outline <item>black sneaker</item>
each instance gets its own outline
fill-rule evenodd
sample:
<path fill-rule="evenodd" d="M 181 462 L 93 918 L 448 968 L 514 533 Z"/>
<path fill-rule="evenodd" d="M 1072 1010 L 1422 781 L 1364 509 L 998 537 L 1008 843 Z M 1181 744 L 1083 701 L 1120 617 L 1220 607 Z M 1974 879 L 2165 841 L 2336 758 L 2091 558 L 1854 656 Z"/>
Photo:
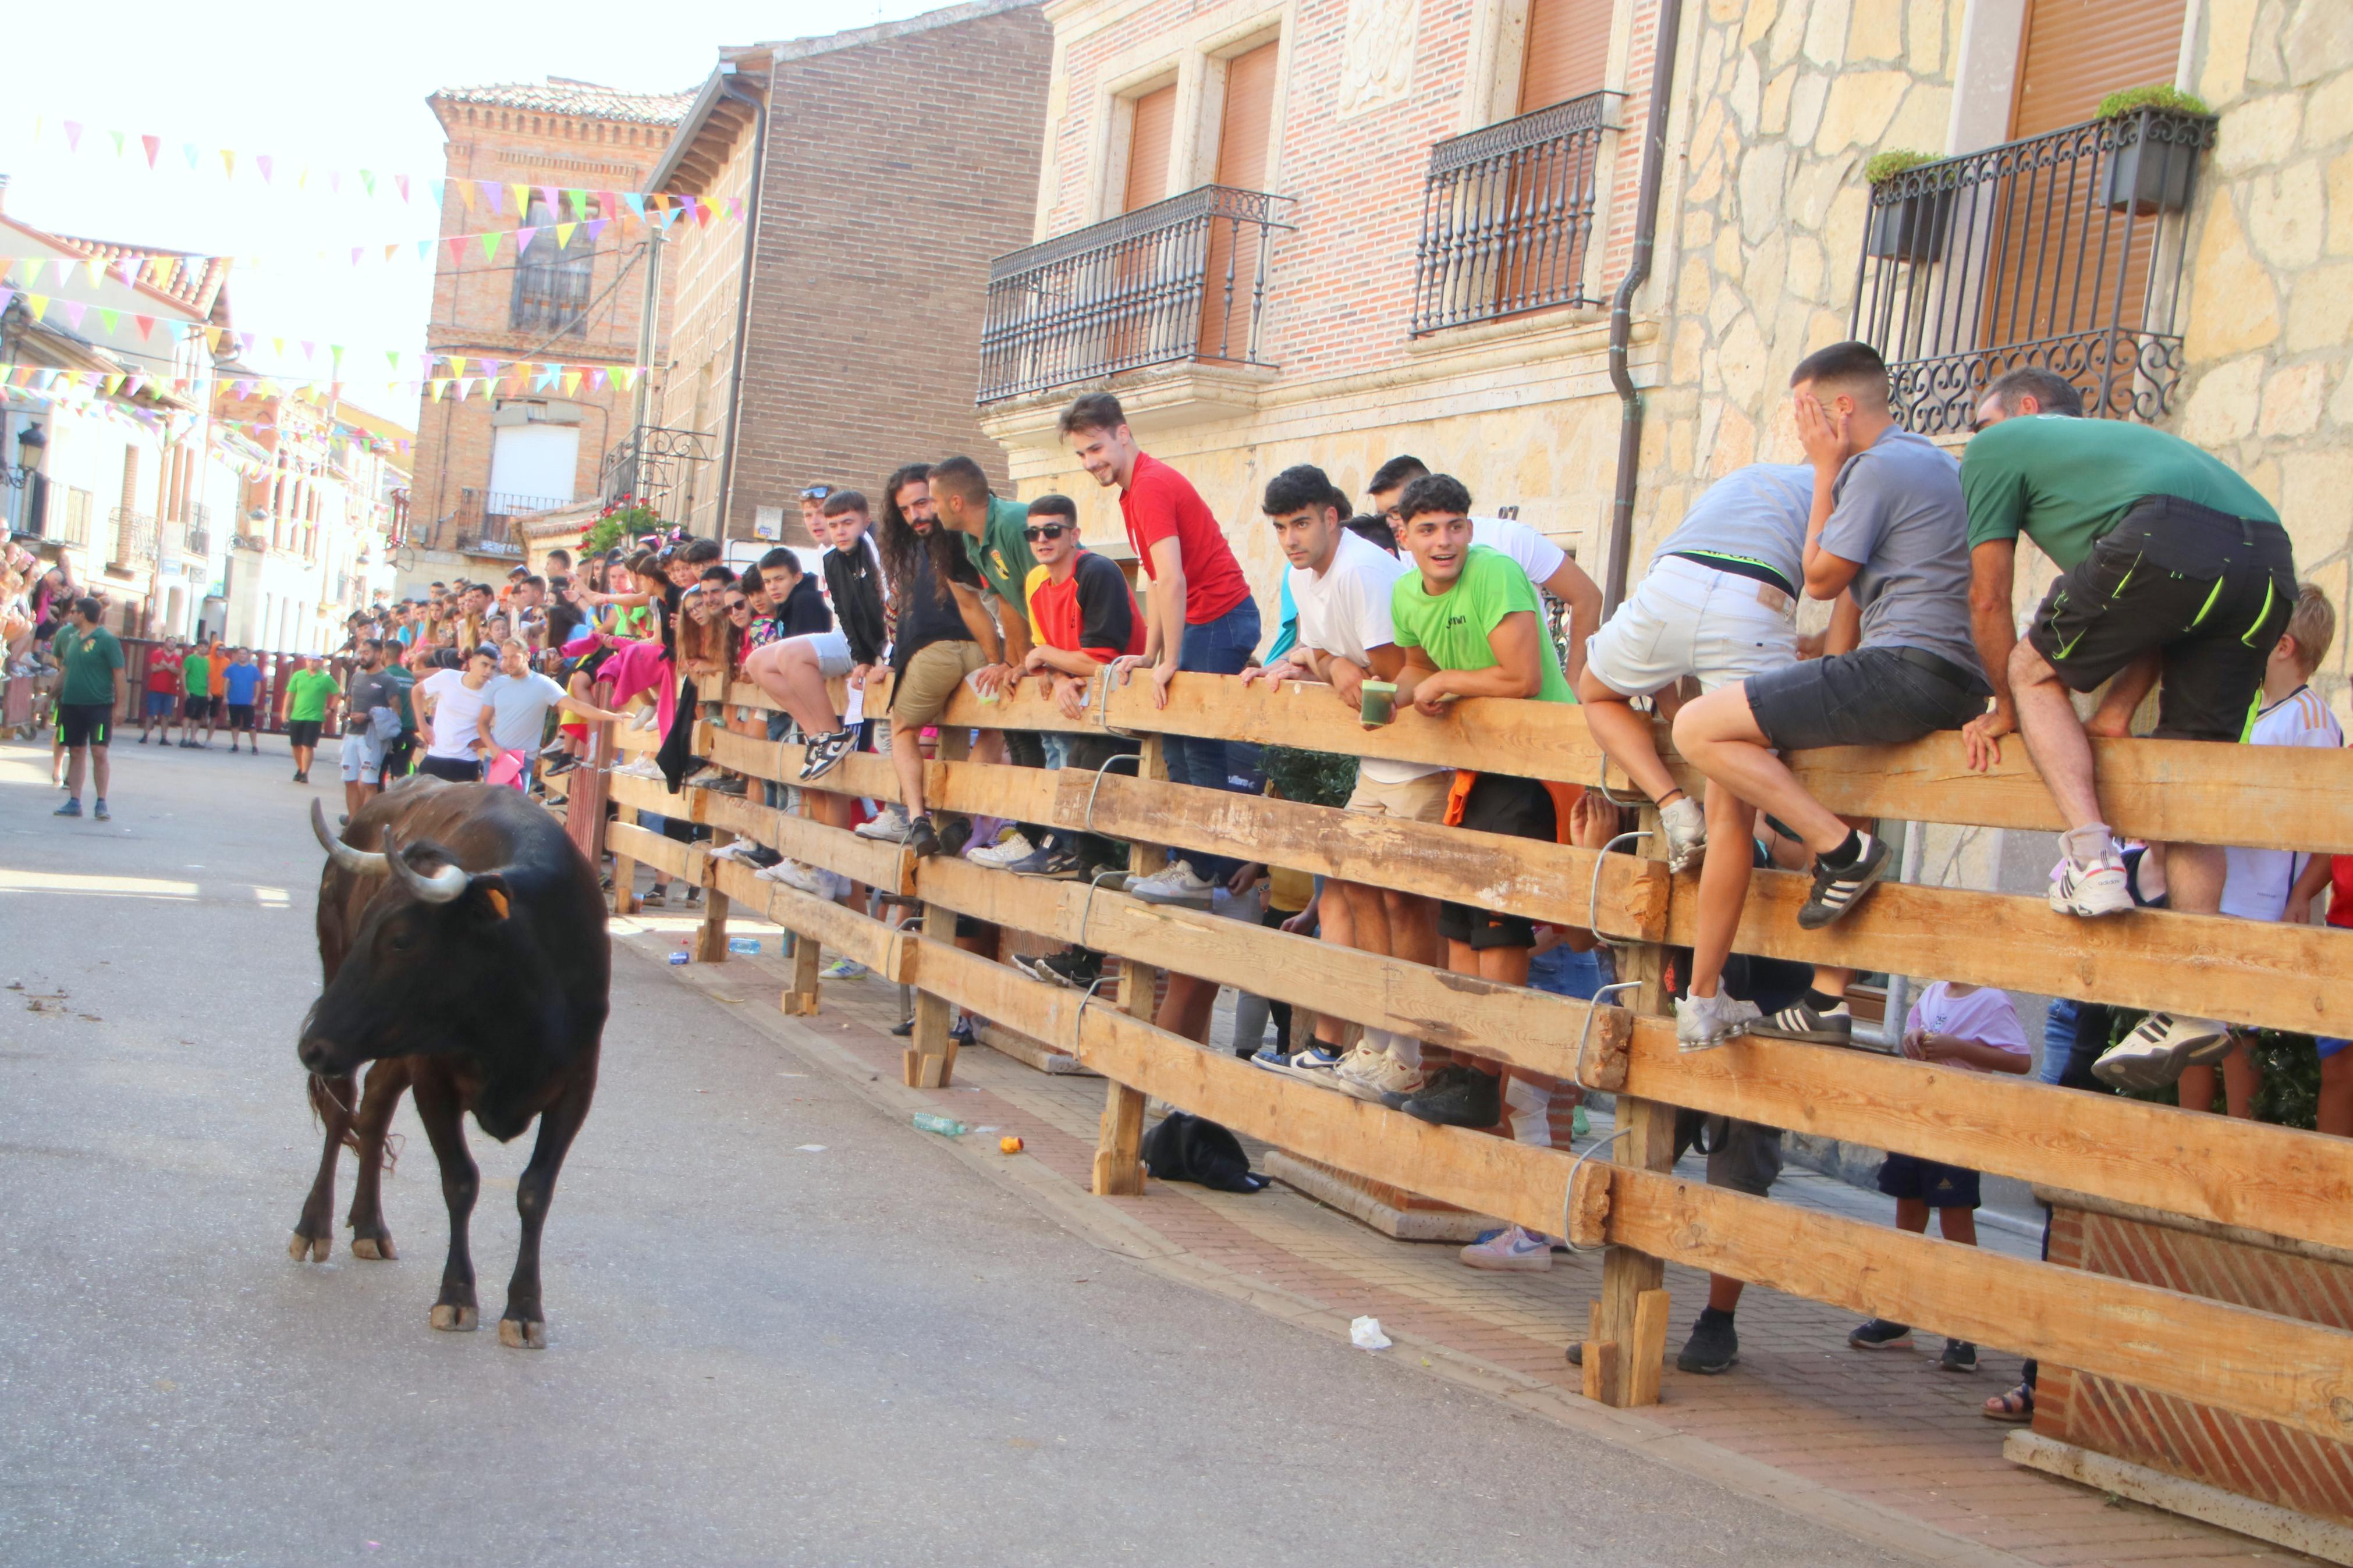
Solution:
<path fill-rule="evenodd" d="M 1789 1005 L 1748 1026 L 1747 1033 L 1756 1036 L 1839 1046 L 1852 1045 L 1852 1016 L 1844 1002 L 1827 1011 L 1818 1009 L 1802 998 Z"/>
<path fill-rule="evenodd" d="M 1972 1342 L 1947 1338 L 1939 1364 L 1942 1370 L 1957 1373 L 1974 1373 L 1978 1369 L 1978 1349 Z"/>
<path fill-rule="evenodd" d="M 1712 1375 L 1722 1373 L 1738 1363 L 1738 1340 L 1733 1315 L 1704 1308 L 1676 1361 L 1677 1369 L 1687 1373 Z"/>
<path fill-rule="evenodd" d="M 1073 945 L 1055 953 L 1040 956 L 1016 956 L 1012 961 L 1015 966 L 1032 978 L 1062 987 L 1084 991 L 1090 990 L 1099 984 L 1103 976 L 1103 954 Z"/>
<path fill-rule="evenodd" d="M 1883 1319 L 1875 1318 L 1852 1331 L 1847 1338 L 1850 1347 L 1867 1350 L 1910 1348 L 1914 1342 L 1910 1329 L 1907 1325 Z"/>
<path fill-rule="evenodd" d="M 744 797 L 747 792 L 746 783 L 742 777 L 731 774 L 707 786 L 712 793 L 735 797 Z"/>
<path fill-rule="evenodd" d="M 1454 1063 L 1434 1074 L 1428 1083 L 1398 1107 L 1407 1114 L 1430 1124 L 1476 1129 L 1493 1127 L 1502 1116 L 1501 1078 Z"/>
<path fill-rule="evenodd" d="M 814 780 L 830 770 L 855 749 L 859 734 L 858 728 L 848 728 L 818 736 L 806 742 L 803 765 L 797 777 L 803 782 Z"/>
<path fill-rule="evenodd" d="M 1853 863 L 1841 869 L 1829 868 L 1818 856 L 1814 864 L 1812 890 L 1797 916 L 1800 928 L 1812 931 L 1827 926 L 1848 913 L 1885 874 L 1892 859 L 1892 849 L 1886 841 L 1864 834 L 1862 850 Z"/>
<path fill-rule="evenodd" d="M 976 1043 L 976 1032 L 974 1019 L 968 1016 L 959 1018 L 950 1030 L 947 1037 L 961 1048 L 974 1047 Z"/>
<path fill-rule="evenodd" d="M 901 1038 L 911 1038 L 915 1027 L 915 1020 L 911 1017 L 892 1026 L 889 1032 L 892 1037 Z"/>
<path fill-rule="evenodd" d="M 1086 871 L 1075 851 L 1056 844 L 1050 844 L 1005 868 L 1016 875 L 1050 879 L 1079 879 Z"/>
<path fill-rule="evenodd" d="M 578 757 L 568 752 L 561 752 L 543 759 L 543 776 L 550 778 L 560 776 L 578 766 Z"/>
<path fill-rule="evenodd" d="M 973 824 L 967 817 L 950 816 L 938 829 L 939 841 L 943 852 L 952 857 L 961 857 L 970 843 L 973 832 Z"/>
<path fill-rule="evenodd" d="M 784 858 L 779 852 L 766 847 L 755 845 L 737 857 L 740 862 L 752 866 L 755 869 L 764 869 L 780 863 Z"/>
<path fill-rule="evenodd" d="M 903 843 L 920 860 L 941 853 L 943 846 L 940 835 L 930 815 L 927 813 L 912 818 Z"/>

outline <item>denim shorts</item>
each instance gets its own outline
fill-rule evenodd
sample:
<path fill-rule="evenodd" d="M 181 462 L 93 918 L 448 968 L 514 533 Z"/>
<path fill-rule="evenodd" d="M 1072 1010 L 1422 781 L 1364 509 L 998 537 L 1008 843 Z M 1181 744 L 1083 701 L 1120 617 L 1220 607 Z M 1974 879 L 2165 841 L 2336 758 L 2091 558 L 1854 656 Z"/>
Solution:
<path fill-rule="evenodd" d="M 1915 741 L 1936 731 L 1957 729 L 1982 712 L 1989 689 L 1980 680 L 1962 686 L 1942 673 L 1909 661 L 1896 647 L 1870 647 L 1835 657 L 1807 660 L 1746 679 L 1745 691 L 1754 719 L 1768 743 L 1781 752 L 1844 745 L 1897 744 Z"/>

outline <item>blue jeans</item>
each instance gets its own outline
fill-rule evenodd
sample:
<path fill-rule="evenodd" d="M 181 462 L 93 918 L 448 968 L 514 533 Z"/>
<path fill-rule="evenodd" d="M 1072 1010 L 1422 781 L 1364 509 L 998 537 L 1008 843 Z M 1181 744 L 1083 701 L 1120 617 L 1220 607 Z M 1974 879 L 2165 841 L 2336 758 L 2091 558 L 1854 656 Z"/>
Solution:
<path fill-rule="evenodd" d="M 1531 957 L 1528 984 L 1531 988 L 1573 998 L 1591 999 L 1604 983 L 1605 949 L 1597 948 L 1580 953 L 1561 943 Z"/>
<path fill-rule="evenodd" d="M 1255 794 L 1262 787 L 1259 772 L 1260 747 L 1253 743 L 1172 735 L 1163 737 L 1164 755 L 1170 781 L 1198 787 Z M 1177 661 L 1180 671 L 1238 675 L 1246 668 L 1261 637 L 1261 618 L 1254 601 L 1247 597 L 1215 620 L 1186 626 Z M 1216 885 L 1229 879 L 1240 863 L 1229 858 L 1186 850 L 1181 857 L 1191 862 L 1197 874 Z"/>

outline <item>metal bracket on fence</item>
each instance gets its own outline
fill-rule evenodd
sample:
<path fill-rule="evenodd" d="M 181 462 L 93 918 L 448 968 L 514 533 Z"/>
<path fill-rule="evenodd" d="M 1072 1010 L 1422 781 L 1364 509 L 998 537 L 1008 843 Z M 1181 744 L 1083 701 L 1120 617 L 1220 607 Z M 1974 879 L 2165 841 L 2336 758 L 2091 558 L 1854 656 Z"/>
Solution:
<path fill-rule="evenodd" d="M 1631 1125 L 1620 1128 L 1598 1140 L 1572 1162 L 1565 1189 L 1560 1236 L 1564 1244 L 1572 1255 L 1582 1255 L 1590 1250 L 1577 1247 L 1571 1235 L 1571 1207 L 1574 1202 L 1575 1182 L 1578 1169 L 1598 1152 L 1635 1131 Z"/>
<path fill-rule="evenodd" d="M 1591 1092 L 1617 1092 L 1586 1083 L 1577 1072 L 1582 1064 L 1584 1048 L 1588 1042 L 1595 1016 L 1602 1005 L 1602 998 L 1612 993 L 1639 988 L 1644 983 L 1641 981 L 1623 981 L 1599 986 L 1588 1000 L 1588 1010 L 1580 1037 L 1577 1050 L 1572 1060 L 1572 1079 L 1579 1089 Z"/>
<path fill-rule="evenodd" d="M 1092 833 L 1095 831 L 1092 816 L 1097 795 L 1105 772 L 1113 763 L 1124 761 L 1133 762 L 1140 768 L 1142 759 L 1140 753 L 1122 753 L 1107 758 L 1093 770 L 1094 775 L 1087 799 L 1082 831 Z"/>
<path fill-rule="evenodd" d="M 1651 837 L 1651 829 L 1634 829 L 1614 836 L 1598 854 L 1589 887 L 1588 929 L 1598 940 L 1615 952 L 1645 944 L 1635 942 L 1622 942 L 1602 933 L 1598 925 L 1599 882 L 1608 855 L 1628 840 Z"/>
<path fill-rule="evenodd" d="M 1091 693 L 1094 721 L 1100 731 L 1120 738 L 1143 741 L 1150 738 L 1150 733 L 1122 729 L 1111 724 L 1108 718 L 1108 701 L 1113 666 L 1107 663 L 1098 668 Z M 1133 679 L 1131 670 L 1126 673 L 1126 679 Z"/>
<path fill-rule="evenodd" d="M 1614 793 L 1608 783 L 1607 773 L 1610 760 L 1605 751 L 1599 758 L 1596 783 L 1592 787 L 1612 805 L 1622 809 L 1638 809 L 1651 803 L 1645 797 L 1640 796 L 1630 799 L 1622 799 Z"/>

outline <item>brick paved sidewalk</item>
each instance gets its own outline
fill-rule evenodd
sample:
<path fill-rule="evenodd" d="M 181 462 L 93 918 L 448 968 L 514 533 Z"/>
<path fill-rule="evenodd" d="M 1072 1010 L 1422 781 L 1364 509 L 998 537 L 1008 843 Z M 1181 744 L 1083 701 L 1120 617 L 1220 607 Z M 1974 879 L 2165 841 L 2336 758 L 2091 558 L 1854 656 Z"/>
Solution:
<path fill-rule="evenodd" d="M 1856 1352 L 1845 1342 L 1855 1318 L 1834 1309 L 1752 1288 L 1739 1309 L 1740 1363 L 1712 1378 L 1679 1373 L 1672 1362 L 1706 1296 L 1705 1276 L 1671 1264 L 1669 1357 L 1658 1407 L 1611 1415 L 1611 1435 L 1779 1501 L 1828 1494 L 1892 1542 L 1934 1561 L 2052 1564 L 2305 1563 L 2315 1560 L 2011 1465 L 2000 1453 L 2009 1427 L 1981 1418 L 1980 1401 L 2017 1381 L 2018 1356 L 1986 1348 L 1975 1377 L 1939 1371 L 1940 1341 L 1924 1333 L 1912 1352 Z M 1067 1185 L 1066 1199 L 1117 1213 L 1129 1247 L 1290 1319 L 1377 1316 L 1402 1355 L 1491 1374 L 1490 1387 L 1575 1396 L 1577 1414 L 1590 1413 L 1562 1349 L 1581 1334 L 1601 1276 L 1599 1257 L 1557 1255 L 1549 1272 L 1493 1274 L 1461 1266 L 1454 1246 L 1393 1241 L 1280 1184 L 1250 1196 L 1155 1181 L 1141 1198 L 1086 1198 L 1104 1080 L 1042 1073 L 983 1047 L 960 1053 L 950 1089 L 898 1090 L 902 1044 L 885 1032 L 902 1017 L 898 987 L 873 979 L 825 984 L 820 1016 L 805 1021 L 747 1006 L 744 1015 L 780 1038 L 811 1038 L 844 1051 L 900 1093 L 922 1096 L 974 1127 L 1022 1136 L 1028 1161 Z M 1773 1196 L 1865 1218 L 1892 1219 L 1892 1202 L 1792 1166 Z M 691 983 L 733 999 L 772 1001 L 786 981 L 783 963 L 766 956 L 679 973 Z M 690 920 L 616 921 L 615 935 L 659 963 Z M 1986 1226 L 1985 1245 L 2033 1256 L 2033 1241 Z M 775 928 L 738 920 L 730 930 L 770 935 Z M 1687 1157 L 1683 1174 L 1701 1179 L 1700 1161 Z"/>

